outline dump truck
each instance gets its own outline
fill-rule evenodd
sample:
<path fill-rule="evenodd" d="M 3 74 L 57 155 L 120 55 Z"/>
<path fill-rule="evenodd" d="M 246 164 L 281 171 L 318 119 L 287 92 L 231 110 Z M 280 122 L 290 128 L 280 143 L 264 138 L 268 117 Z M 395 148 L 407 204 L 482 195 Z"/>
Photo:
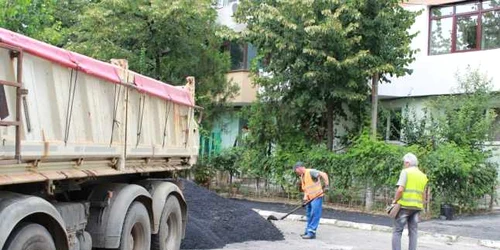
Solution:
<path fill-rule="evenodd" d="M 185 86 L 173 86 L 131 71 L 125 59 L 113 59 L 108 63 L 76 53 L 0 28 L 0 240 L 0 250 L 70 250 L 115 249 L 140 250 L 157 249 L 166 250 L 179 249 L 186 230 L 187 206 L 178 177 L 180 171 L 188 169 L 196 162 L 199 146 L 198 121 L 194 113 L 199 109 L 194 102 L 195 79 L 187 76 Z"/>

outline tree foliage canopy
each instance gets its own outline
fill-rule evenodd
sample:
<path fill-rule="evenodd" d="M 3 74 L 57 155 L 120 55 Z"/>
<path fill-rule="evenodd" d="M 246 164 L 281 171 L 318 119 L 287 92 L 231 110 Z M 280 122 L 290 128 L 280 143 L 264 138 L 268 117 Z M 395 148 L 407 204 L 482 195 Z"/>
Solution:
<path fill-rule="evenodd" d="M 237 20 L 247 23 L 247 29 L 243 32 L 242 36 L 260 49 L 259 54 L 263 57 L 269 54 L 271 59 L 265 69 L 273 77 L 263 76 L 256 76 L 256 82 L 263 90 L 263 101 L 277 101 L 286 104 L 290 115 L 299 123 L 299 128 L 303 125 L 313 127 L 318 124 L 324 127 L 324 122 L 328 123 L 328 141 L 333 140 L 333 115 L 345 115 L 345 110 L 341 104 L 362 101 L 366 98 L 368 89 L 364 76 L 360 71 L 359 64 L 368 57 L 368 51 L 357 49 L 361 40 L 359 28 L 360 12 L 349 3 L 342 3 L 338 1 L 303 1 L 299 0 L 283 1 L 261 0 L 263 1 L 241 1 L 237 14 Z"/>
<path fill-rule="evenodd" d="M 334 122 L 344 118 L 354 120 L 355 127 L 349 127 L 359 134 L 366 118 L 367 107 L 366 102 L 369 91 L 368 79 L 375 74 L 380 75 L 382 80 L 389 81 L 389 76 L 401 76 L 410 72 L 408 66 L 414 59 L 414 50 L 409 46 L 414 35 L 409 32 L 418 13 L 405 10 L 397 0 L 369 0 L 335 1 L 326 0 L 312 1 L 295 0 L 287 1 L 263 0 L 256 1 L 244 0 L 240 3 L 236 16 L 238 21 L 247 24 L 247 28 L 241 36 L 259 48 L 260 59 L 270 57 L 265 69 L 268 75 L 256 74 L 255 81 L 263 90 L 262 101 L 280 105 L 280 116 L 289 115 L 284 125 L 289 126 L 290 121 L 307 138 L 315 138 L 314 142 L 325 143 L 331 150 L 336 128 Z"/>
<path fill-rule="evenodd" d="M 216 11 L 212 8 L 210 0 L 156 0 L 152 1 L 110 0 L 24 0 L 18 1 L 0 0 L 0 17 L 0 26 L 58 46 L 66 48 L 107 62 L 112 58 L 124 58 L 128 60 L 131 69 L 137 72 L 175 85 L 184 84 L 186 76 L 195 76 L 197 80 L 196 97 L 198 105 L 205 107 L 205 121 L 211 121 L 224 107 L 224 103 L 238 90 L 225 78 L 230 66 L 229 55 L 219 49 L 224 37 L 232 34 L 216 23 Z"/>
<path fill-rule="evenodd" d="M 224 34 L 224 29 L 216 23 L 216 11 L 212 8 L 210 0 L 194 1 L 177 0 L 163 1 L 104 0 L 97 3 L 90 4 L 80 18 L 80 23 L 74 27 L 71 41 L 67 44 L 68 48 L 105 60 L 112 58 L 127 58 L 132 69 L 148 76 L 175 84 L 183 84 L 186 76 L 195 76 L 197 80 L 197 103 L 208 111 L 208 116 L 212 116 L 237 90 L 227 81 L 225 75 L 229 68 L 229 55 L 220 51 L 220 46 L 223 40 L 219 34 Z"/>
<path fill-rule="evenodd" d="M 353 4 L 359 11 L 362 17 L 359 23 L 358 35 L 362 38 L 359 44 L 359 49 L 368 51 L 364 67 L 366 76 L 369 77 L 376 73 L 380 74 L 383 80 L 389 82 L 388 76 L 403 76 L 412 72 L 408 67 L 410 63 L 414 61 L 414 56 L 417 51 L 410 46 L 412 40 L 418 33 L 412 31 L 411 27 L 414 23 L 417 16 L 421 14 L 421 11 L 416 12 L 408 10 L 402 7 L 400 0 L 353 0 Z"/>

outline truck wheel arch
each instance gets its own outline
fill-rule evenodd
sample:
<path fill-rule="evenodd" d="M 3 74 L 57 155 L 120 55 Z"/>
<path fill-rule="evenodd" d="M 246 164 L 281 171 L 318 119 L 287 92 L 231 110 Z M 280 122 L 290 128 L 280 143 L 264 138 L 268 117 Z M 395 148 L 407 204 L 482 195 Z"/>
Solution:
<path fill-rule="evenodd" d="M 93 248 L 118 248 L 120 243 L 122 228 L 128 208 L 135 201 L 139 201 L 145 206 L 148 211 L 151 223 L 153 223 L 153 213 L 151 196 L 148 191 L 139 185 L 131 184 L 123 184 L 114 183 L 97 186 L 93 189 L 88 199 L 91 202 L 90 213 L 86 230 L 92 235 Z"/>
<path fill-rule="evenodd" d="M 136 183 L 147 189 L 150 193 L 152 197 L 153 201 L 153 217 L 154 221 L 152 231 L 153 235 L 154 234 L 158 233 L 160 221 L 164 206 L 167 200 L 168 196 L 172 195 L 177 198 L 181 207 L 181 211 L 183 224 L 183 239 L 186 230 L 187 220 L 187 204 L 185 199 L 180 188 L 172 182 L 157 180 L 146 180 Z"/>
<path fill-rule="evenodd" d="M 65 250 L 69 250 L 69 244 L 65 228 L 65 224 L 61 216 L 54 206 L 44 199 L 34 196 L 29 196 L 11 192 L 0 191 L 0 228 L 2 229 L 0 233 L 0 250 L 4 247 L 5 243 L 13 230 L 20 222 L 31 222 L 39 224 L 45 227 L 50 233 L 53 239 L 57 249 Z"/>

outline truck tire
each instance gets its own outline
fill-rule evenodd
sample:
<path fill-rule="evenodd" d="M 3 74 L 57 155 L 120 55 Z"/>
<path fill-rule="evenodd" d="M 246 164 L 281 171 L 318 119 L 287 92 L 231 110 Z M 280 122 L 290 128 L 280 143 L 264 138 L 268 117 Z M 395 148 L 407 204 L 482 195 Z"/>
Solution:
<path fill-rule="evenodd" d="M 179 250 L 180 248 L 182 237 L 182 219 L 181 208 L 178 199 L 174 196 L 170 195 L 168 198 L 163 209 L 160 221 L 159 230 L 158 234 L 152 235 L 152 246 L 151 250 Z"/>
<path fill-rule="evenodd" d="M 135 201 L 131 205 L 126 215 L 122 231 L 119 250 L 141 250 L 150 249 L 151 241 L 151 231 L 150 220 L 147 209 L 141 202 Z"/>
<path fill-rule="evenodd" d="M 91 235 L 87 232 L 85 231 L 81 234 L 77 234 L 77 238 L 80 245 L 80 249 L 78 250 L 91 250 L 92 248 L 92 242 Z"/>
<path fill-rule="evenodd" d="M 53 239 L 51 235 L 46 228 L 38 224 L 32 223 L 28 223 L 26 224 L 22 224 L 16 227 L 9 237 L 3 249 L 10 250 L 56 250 L 55 244 Z"/>

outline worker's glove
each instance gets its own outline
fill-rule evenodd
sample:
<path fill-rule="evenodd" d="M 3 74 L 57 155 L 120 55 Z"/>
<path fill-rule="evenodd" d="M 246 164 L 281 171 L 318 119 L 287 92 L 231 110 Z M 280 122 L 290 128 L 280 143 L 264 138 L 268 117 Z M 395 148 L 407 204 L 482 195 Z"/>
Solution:
<path fill-rule="evenodd" d="M 325 186 L 323 189 L 323 192 L 326 193 L 329 191 L 329 186 Z"/>

